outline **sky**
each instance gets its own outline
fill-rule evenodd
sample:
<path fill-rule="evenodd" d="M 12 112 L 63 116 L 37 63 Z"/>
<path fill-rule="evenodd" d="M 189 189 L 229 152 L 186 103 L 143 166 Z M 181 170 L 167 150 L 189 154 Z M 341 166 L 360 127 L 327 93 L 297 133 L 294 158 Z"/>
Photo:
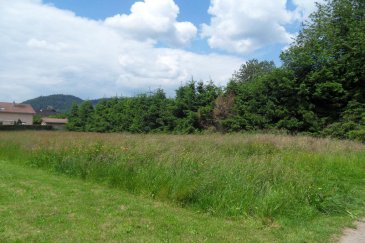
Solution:
<path fill-rule="evenodd" d="M 279 54 L 288 47 L 300 30 L 301 25 L 316 8 L 313 0 L 129 0 L 0 0 L 0 101 L 13 101 L 20 102 L 43 95 L 58 94 L 70 94 L 85 99 L 91 99 L 116 96 L 130 96 L 163 87 L 168 96 L 173 96 L 177 87 L 192 79 L 199 81 L 213 81 L 218 85 L 225 85 L 244 62 L 254 58 L 261 60 L 273 60 L 280 66 Z"/>

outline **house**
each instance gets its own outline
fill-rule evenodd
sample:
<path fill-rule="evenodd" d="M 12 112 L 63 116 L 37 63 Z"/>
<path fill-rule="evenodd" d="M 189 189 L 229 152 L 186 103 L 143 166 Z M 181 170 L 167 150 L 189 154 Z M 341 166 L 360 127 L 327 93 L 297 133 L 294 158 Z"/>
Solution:
<path fill-rule="evenodd" d="M 65 130 L 66 128 L 66 124 L 68 123 L 68 119 L 64 119 L 50 118 L 42 118 L 42 122 L 41 125 L 46 126 L 52 126 L 53 129 L 58 130 Z"/>
<path fill-rule="evenodd" d="M 51 106 L 47 106 L 47 108 L 38 110 L 36 111 L 36 115 L 41 117 L 45 117 L 54 116 L 60 114 Z"/>
<path fill-rule="evenodd" d="M 35 114 L 35 112 L 31 105 L 27 104 L 20 104 L 14 103 L 16 102 L 10 103 L 0 102 L 0 125 L 14 125 L 18 124 L 25 125 L 33 125 L 33 117 Z"/>

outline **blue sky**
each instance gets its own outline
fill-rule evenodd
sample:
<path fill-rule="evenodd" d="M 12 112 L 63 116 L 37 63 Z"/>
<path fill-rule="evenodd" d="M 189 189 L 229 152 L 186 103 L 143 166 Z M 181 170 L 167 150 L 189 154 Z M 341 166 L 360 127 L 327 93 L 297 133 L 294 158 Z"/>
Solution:
<path fill-rule="evenodd" d="M 102 20 L 108 17 L 123 13 L 129 14 L 131 6 L 138 1 L 134 0 L 77 0 L 79 1 L 71 0 L 45 0 L 44 3 L 52 4 L 59 8 L 70 10 L 79 16 L 98 20 Z M 210 0 L 200 0 L 196 1 L 192 0 L 175 0 L 175 3 L 180 7 L 180 13 L 177 19 L 179 21 L 187 21 L 191 22 L 197 26 L 199 26 L 203 23 L 210 23 L 210 16 L 208 13 L 208 9 L 210 5 Z M 285 45 L 280 44 L 267 45 L 265 49 L 243 57 L 247 59 L 256 58 L 262 60 L 274 60 L 280 66 L 280 60 L 279 56 Z M 212 51 L 205 39 L 199 38 L 195 38 L 192 43 L 185 49 L 200 53 L 208 53 Z M 300 30 L 300 22 L 296 22 L 286 27 L 294 33 Z M 287 1 L 287 9 L 295 10 L 295 6 L 292 1 Z M 223 50 L 213 50 L 218 53 L 225 53 Z M 230 53 L 231 55 L 242 56 L 240 53 Z"/>
<path fill-rule="evenodd" d="M 79 1 L 71 0 L 45 0 L 44 3 L 52 4 L 59 8 L 70 10 L 80 16 L 97 20 L 102 20 L 108 17 L 123 13 L 129 14 L 131 6 L 138 1 L 134 0 L 77 0 Z M 203 23 L 209 23 L 210 18 L 207 12 L 210 5 L 210 0 L 200 0 L 196 1 L 192 0 L 175 0 L 175 3 L 180 7 L 180 13 L 177 19 L 179 21 L 188 21 L 193 23 L 197 26 Z M 211 51 L 206 41 L 196 37 L 191 45 L 185 48 L 195 52 L 204 53 L 208 53 Z M 277 58 L 273 55 L 277 60 Z"/>
<path fill-rule="evenodd" d="M 0 2 L 0 28 L 3 33 L 0 37 L 0 60 L 3 64 L 0 68 L 0 96 L 7 100 L 20 101 L 42 95 L 63 93 L 75 95 L 85 99 L 117 95 L 133 95 L 150 89 L 163 88 L 170 96 L 178 86 L 192 78 L 204 81 L 212 80 L 219 85 L 225 85 L 235 71 L 246 61 L 253 58 L 261 60 L 273 60 L 280 66 L 279 55 L 284 48 L 288 47 L 299 30 L 301 24 L 315 8 L 314 0 L 197 0 L 42 0 L 14 0 Z"/>
<path fill-rule="evenodd" d="M 137 0 L 69 0 L 45 0 L 44 3 L 52 4 L 59 8 L 66 9 L 70 10 L 76 13 L 77 15 L 97 20 L 101 20 L 114 15 L 122 13 L 130 13 L 130 8 Z M 180 10 L 180 14 L 177 20 L 184 21 L 188 21 L 192 22 L 197 25 L 204 22 L 209 22 L 209 15 L 206 13 L 210 5 L 210 0 L 199 0 L 195 1 L 191 0 L 176 0 L 175 3 L 179 6 Z"/>

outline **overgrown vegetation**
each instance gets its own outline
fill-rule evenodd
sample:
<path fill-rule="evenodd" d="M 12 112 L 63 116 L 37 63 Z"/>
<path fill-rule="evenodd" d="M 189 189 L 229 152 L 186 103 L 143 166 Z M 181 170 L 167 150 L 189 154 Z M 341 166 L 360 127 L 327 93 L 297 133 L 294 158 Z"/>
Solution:
<path fill-rule="evenodd" d="M 335 222 L 326 230 L 325 239 L 329 239 L 331 234 L 339 233 L 344 224 L 363 214 L 365 195 L 365 159 L 364 146 L 353 142 L 325 140 L 307 137 L 293 137 L 278 135 L 193 135 L 183 136 L 161 135 L 131 135 L 57 132 L 23 133 L 0 133 L 0 143 L 1 159 L 12 161 L 21 161 L 31 166 L 112 186 L 134 194 L 172 203 L 199 212 L 206 213 L 218 217 L 240 219 L 250 218 L 259 220 L 267 227 L 273 224 L 288 230 L 306 225 L 307 237 L 311 234 L 319 236 L 319 229 L 312 222 L 329 218 Z"/>
<path fill-rule="evenodd" d="M 133 195 L 93 183 L 84 182 L 79 179 L 72 179 L 62 176 L 53 175 L 43 171 L 17 165 L 13 163 L 0 160 L 0 236 L 1 242 L 201 242 L 205 241 L 224 242 L 272 242 L 279 238 L 272 233 L 270 228 L 262 230 L 260 234 L 256 234 L 257 228 L 263 226 L 260 222 L 253 220 L 237 221 L 227 220 L 196 213 L 169 205 Z M 292 239 L 301 238 L 296 235 Z"/>
<path fill-rule="evenodd" d="M 52 126 L 44 125 L 46 126 L 36 125 L 25 125 L 27 126 L 21 125 L 17 125 L 18 124 L 14 125 L 0 125 L 0 131 L 28 131 L 32 130 L 35 131 L 39 131 L 52 130 Z"/>
<path fill-rule="evenodd" d="M 328 0 L 322 5 L 318 5 L 318 9 L 311 17 L 288 50 L 284 51 L 281 56 L 283 66 L 276 68 L 273 62 L 252 60 L 244 64 L 233 76 L 226 88 L 219 88 L 211 82 L 206 84 L 192 81 L 179 88 L 174 99 L 167 98 L 161 89 L 153 93 L 130 98 L 117 98 L 102 102 L 94 108 L 88 101 L 78 108 L 75 104 L 70 115 L 69 130 L 81 131 L 113 132 L 117 131 L 138 132 L 166 132 L 189 133 L 206 130 L 221 131 L 245 131 L 267 129 L 285 130 L 291 133 L 309 133 L 315 135 L 365 140 L 365 6 L 362 0 Z"/>

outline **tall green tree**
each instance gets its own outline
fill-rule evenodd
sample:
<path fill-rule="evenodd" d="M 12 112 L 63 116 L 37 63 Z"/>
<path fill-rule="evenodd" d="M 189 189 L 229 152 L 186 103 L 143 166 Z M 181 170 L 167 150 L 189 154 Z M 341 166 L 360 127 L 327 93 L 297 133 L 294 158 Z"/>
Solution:
<path fill-rule="evenodd" d="M 79 114 L 80 124 L 83 131 L 92 131 L 93 124 L 94 120 L 93 121 L 94 113 L 94 108 L 91 102 L 89 101 L 85 101 L 80 105 L 79 110 Z"/>
<path fill-rule="evenodd" d="M 218 96 L 222 94 L 222 90 L 211 82 L 206 83 L 202 82 L 196 82 L 193 80 L 180 87 L 176 91 L 176 96 L 175 100 L 176 106 L 174 114 L 177 119 L 177 124 L 175 130 L 179 132 L 189 133 L 202 130 L 214 125 L 213 114 L 214 105 L 216 100 Z"/>
<path fill-rule="evenodd" d="M 258 75 L 251 75 L 247 70 L 260 70 L 251 67 L 259 65 L 256 60 L 242 66 L 240 71 L 235 74 L 227 89 L 236 95 L 233 115 L 224 121 L 231 130 L 277 128 L 303 132 L 321 133 L 323 129 L 336 123 L 341 124 L 332 130 L 348 136 L 352 129 L 360 129 L 359 126 L 353 126 L 359 119 L 350 122 L 347 114 L 361 113 L 358 117 L 363 115 L 360 103 L 364 105 L 365 85 L 365 48 L 364 1 L 356 0 L 327 0 L 323 5 L 319 4 L 316 12 L 312 14 L 309 21 L 305 23 L 303 29 L 289 49 L 282 54 L 283 66 L 277 69 L 267 69 L 262 73 L 258 71 Z M 343 124 L 344 129 L 336 129 Z M 354 103 L 358 108 L 354 109 Z"/>
<path fill-rule="evenodd" d="M 71 130 L 72 131 L 82 131 L 83 129 L 81 122 L 81 120 L 79 114 L 79 107 L 77 103 L 75 102 L 73 103 L 68 116 L 68 120 L 67 129 Z"/>
<path fill-rule="evenodd" d="M 111 125 L 113 118 L 111 112 L 110 105 L 112 102 L 111 100 L 107 101 L 105 100 L 100 101 L 95 107 L 94 112 L 92 119 L 91 130 L 97 132 L 107 132 L 112 130 L 113 128 Z"/>
<path fill-rule="evenodd" d="M 247 82 L 269 73 L 275 69 L 276 67 L 274 62 L 272 61 L 259 61 L 256 59 L 252 59 L 241 65 L 239 70 L 234 73 L 233 76 L 233 80 L 236 82 Z"/>
<path fill-rule="evenodd" d="M 318 6 L 318 10 L 311 15 L 311 20 L 307 22 L 294 43 L 282 56 L 284 67 L 294 71 L 302 99 L 313 104 L 313 112 L 317 114 L 327 124 L 337 121 L 345 110 L 349 102 L 353 101 L 363 103 L 365 99 L 365 22 L 364 18 L 365 14 L 364 0 L 328 0 L 323 4 Z"/>

